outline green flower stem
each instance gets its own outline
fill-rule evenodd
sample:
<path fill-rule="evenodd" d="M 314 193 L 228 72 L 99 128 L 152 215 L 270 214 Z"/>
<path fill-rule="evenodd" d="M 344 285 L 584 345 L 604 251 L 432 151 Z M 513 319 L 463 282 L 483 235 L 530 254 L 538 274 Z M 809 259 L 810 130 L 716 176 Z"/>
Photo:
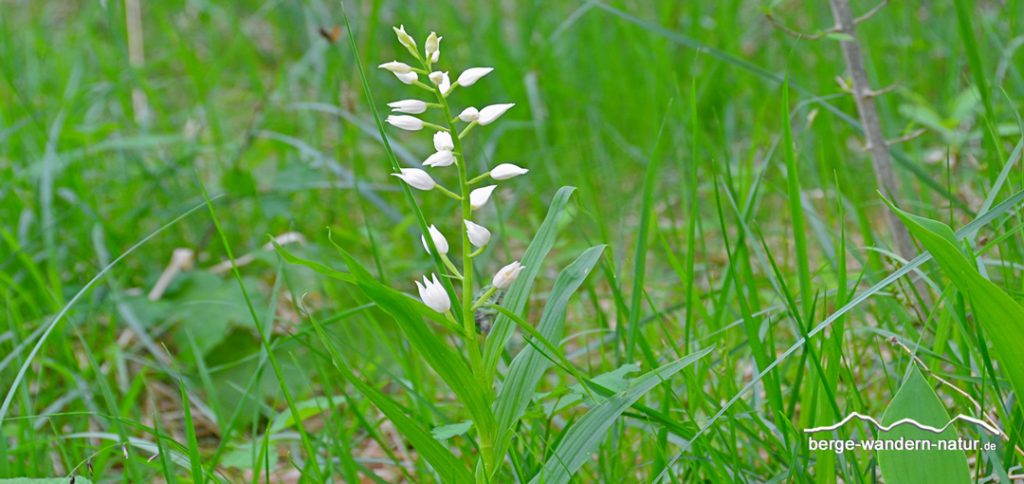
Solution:
<path fill-rule="evenodd" d="M 471 130 L 478 125 L 478 121 L 472 121 L 459 133 L 458 138 L 460 140 Z M 454 132 L 455 128 L 452 124 L 452 132 Z M 450 118 L 450 113 L 449 116 Z"/>
<path fill-rule="evenodd" d="M 457 201 L 461 201 L 463 197 L 445 188 L 441 184 L 434 185 L 440 192 L 449 197 Z"/>
<path fill-rule="evenodd" d="M 454 265 L 448 257 L 447 254 L 441 254 L 441 258 L 445 265 L 456 279 L 463 280 L 463 276 Z"/>
<path fill-rule="evenodd" d="M 485 303 L 494 295 L 498 288 L 492 285 L 473 305 L 473 311 L 475 312 L 479 307 Z"/>
<path fill-rule="evenodd" d="M 483 252 L 486 247 L 487 246 L 482 246 L 484 247 L 480 247 L 474 251 L 470 254 L 470 257 L 475 257 L 479 255 Z"/>
<path fill-rule="evenodd" d="M 450 129 L 436 124 L 425 121 L 423 121 L 423 126 L 429 128 L 434 129 L 439 131 L 450 132 Z"/>
<path fill-rule="evenodd" d="M 472 211 L 468 195 L 469 191 L 466 162 L 460 136 L 453 137 L 454 151 L 458 159 L 457 168 L 459 181 L 461 213 L 458 225 L 460 229 L 462 242 L 462 294 L 461 301 L 462 307 L 463 327 L 466 334 L 465 341 L 466 351 L 468 352 L 472 371 L 484 389 L 488 392 L 487 401 L 493 400 L 492 394 L 493 389 L 484 366 L 476 327 L 475 314 L 473 307 L 473 260 L 471 256 L 472 245 L 470 243 L 464 221 L 471 219 Z M 495 436 L 480 434 L 480 452 L 485 474 L 489 473 L 495 464 L 493 449 Z M 444 93 L 435 85 L 433 91 L 444 112 L 444 117 L 449 127 L 443 130 L 455 134 L 457 130 L 452 120 L 451 110 Z"/>
<path fill-rule="evenodd" d="M 490 172 L 486 172 L 468 181 L 469 186 L 470 185 L 474 185 L 486 179 L 490 174 Z"/>

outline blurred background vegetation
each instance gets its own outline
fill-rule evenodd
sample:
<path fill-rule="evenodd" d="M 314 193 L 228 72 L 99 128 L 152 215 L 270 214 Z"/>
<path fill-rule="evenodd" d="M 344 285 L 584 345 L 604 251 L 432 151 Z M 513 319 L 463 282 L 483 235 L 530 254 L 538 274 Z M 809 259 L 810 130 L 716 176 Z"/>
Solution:
<path fill-rule="evenodd" d="M 494 66 L 494 74 L 458 95 L 461 106 L 514 101 L 518 106 L 468 144 L 472 173 L 505 161 L 528 167 L 531 173 L 498 191 L 492 226 L 496 239 L 480 266 L 484 275 L 521 256 L 559 186 L 577 186 L 578 195 L 533 296 L 540 302 L 558 270 L 591 244 L 609 244 L 603 264 L 569 307 L 567 353 L 590 375 L 624 368 L 615 329 L 625 323 L 641 215 L 643 174 L 654 157 L 660 160 L 645 278 L 644 336 L 658 355 L 695 340 L 728 349 L 693 372 L 687 392 L 707 394 L 682 420 L 698 423 L 739 390 L 753 368 L 745 332 L 728 326 L 746 311 L 723 281 L 733 276 L 762 309 L 778 304 L 769 271 L 755 262 L 760 240 L 743 240 L 738 273 L 730 272 L 737 255 L 726 250 L 744 231 L 732 207 L 750 207 L 745 229 L 758 233 L 793 288 L 798 268 L 787 206 L 787 175 L 779 149 L 784 117 L 781 79 L 788 78 L 810 267 L 821 295 L 814 324 L 835 304 L 836 257 L 848 258 L 849 281 L 875 282 L 895 267 L 883 249 L 891 246 L 863 139 L 850 120 L 857 118 L 837 37 L 795 38 L 777 25 L 814 34 L 833 24 L 827 2 L 763 1 L 347 1 L 359 52 L 348 47 L 339 3 L 315 0 L 178 1 L 0 1 L 0 387 L 12 399 L 1 421 L 0 476 L 78 474 L 100 480 L 121 475 L 142 481 L 161 473 L 149 447 L 119 444 L 131 436 L 153 442 L 139 426 L 158 426 L 184 445 L 189 437 L 179 384 L 187 390 L 199 448 L 227 475 L 252 479 L 253 453 L 265 435 L 276 451 L 271 471 L 281 479 L 295 479 L 294 461 L 305 460 L 237 283 L 217 266 L 228 258 L 203 203 L 201 183 L 208 189 L 235 256 L 253 255 L 241 271 L 297 400 L 309 409 L 309 427 L 347 442 L 364 472 L 389 480 L 402 478 L 390 461 L 408 459 L 391 434 L 374 409 L 335 376 L 302 315 L 299 301 L 329 327 L 368 381 L 397 395 L 430 425 L 451 423 L 442 388 L 414 361 L 391 324 L 350 287 L 282 263 L 265 245 L 273 235 L 302 234 L 295 251 L 324 262 L 338 261 L 326 233 L 403 292 L 431 265 L 388 165 L 355 68 L 356 56 L 365 64 L 379 110 L 411 93 L 375 65 L 401 57 L 390 26 L 402 24 L 419 40 L 434 29 L 442 36 L 442 64 L 451 67 Z M 893 1 L 858 28 L 872 85 L 894 88 L 877 99 L 885 131 L 903 155 L 896 169 L 902 207 L 959 225 L 971 220 L 1020 135 L 1024 1 L 958 0 L 966 15 L 951 2 Z M 896 293 L 857 308 L 845 357 L 856 362 L 841 394 L 881 414 L 909 358 L 885 344 L 887 333 L 931 343 L 931 329 Z M 704 451 L 727 463 L 696 463 L 695 477 L 755 480 L 805 475 L 810 456 L 765 436 L 759 423 L 728 425 L 706 437 Z M 585 475 L 606 480 L 648 475 L 609 442 Z M 402 164 L 415 167 L 430 152 L 429 137 L 390 131 Z M 158 298 L 147 297 L 178 248 L 194 250 L 194 265 L 177 274 Z M 29 353 L 48 324 L 102 268 L 125 255 L 73 305 L 30 362 Z M 657 435 L 633 428 L 625 445 L 654 460 L 661 445 Z M 780 377 L 796 395 L 809 362 L 795 355 Z M 450 217 L 456 206 L 440 197 L 417 197 L 429 217 Z M 992 111 L 986 116 L 967 45 L 974 41 Z M 799 334 L 787 322 L 769 338 L 781 353 Z M 1017 268 L 1001 271 L 1001 284 L 1017 294 L 1022 286 Z M 1014 235 L 999 252 L 1005 265 L 1021 261 Z M 983 394 L 967 360 L 961 362 L 966 386 Z M 543 389 L 568 391 L 570 378 L 558 374 Z M 544 431 L 519 442 L 524 448 L 544 449 Z M 700 301 L 688 316 L 680 310 L 692 286 Z M 697 225 L 696 246 L 686 246 L 689 220 Z M 833 254 L 843 228 L 849 254 Z M 1015 191 L 1024 182 L 1016 168 L 1007 185 Z M 875 4 L 857 0 L 853 9 L 862 14 Z M 10 386 L 24 365 L 29 369 L 17 388 Z M 692 251 L 696 268 L 683 267 Z"/>

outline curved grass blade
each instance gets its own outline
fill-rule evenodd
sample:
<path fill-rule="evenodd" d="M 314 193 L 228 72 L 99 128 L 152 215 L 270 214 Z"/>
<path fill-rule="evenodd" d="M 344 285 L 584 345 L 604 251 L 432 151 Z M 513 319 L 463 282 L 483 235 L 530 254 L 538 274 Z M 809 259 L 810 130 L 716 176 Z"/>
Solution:
<path fill-rule="evenodd" d="M 0 406 L 0 424 L 2 424 L 16 392 L 34 358 L 38 353 L 51 333 L 67 314 L 72 306 L 79 300 L 104 276 L 117 264 L 144 244 L 156 236 L 206 205 L 205 201 L 195 205 L 137 242 L 120 255 L 105 266 L 76 293 L 61 309 L 48 324 L 33 348 L 25 359 L 9 388 L 3 402 Z M 221 197 L 215 196 L 211 200 Z"/>
<path fill-rule="evenodd" d="M 504 297 L 503 306 L 517 314 L 524 309 L 535 279 L 541 268 L 542 262 L 552 247 L 559 228 L 558 219 L 576 187 L 566 186 L 559 189 L 552 201 L 547 214 L 538 232 L 525 251 L 521 262 L 524 267 L 522 272 L 513 283 Z M 486 340 L 483 357 L 487 375 L 493 375 L 505 346 L 514 331 L 514 324 L 506 315 L 500 315 L 496 320 Z"/>
<path fill-rule="evenodd" d="M 504 383 L 495 401 L 495 415 L 498 427 L 498 438 L 495 444 L 495 455 L 502 456 L 510 443 L 515 425 L 529 404 L 537 385 L 550 363 L 538 350 L 531 346 L 527 346 L 513 359 Z M 582 284 L 602 255 L 605 245 L 589 248 L 559 274 L 540 319 L 537 330 L 545 341 L 558 341 L 562 337 L 568 300 Z"/>
<path fill-rule="evenodd" d="M 567 483 L 573 474 L 588 460 L 608 430 L 618 417 L 638 400 L 655 387 L 679 371 L 710 353 L 713 348 L 706 348 L 644 374 L 633 381 L 628 388 L 592 408 L 567 431 L 552 455 L 548 459 L 542 469 L 530 482 L 534 484 Z"/>

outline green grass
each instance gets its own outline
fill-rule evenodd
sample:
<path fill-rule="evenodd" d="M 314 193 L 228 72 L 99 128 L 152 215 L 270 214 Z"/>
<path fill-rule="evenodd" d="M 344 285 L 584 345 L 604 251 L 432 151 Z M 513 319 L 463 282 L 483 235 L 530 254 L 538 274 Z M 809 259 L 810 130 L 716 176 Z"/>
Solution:
<path fill-rule="evenodd" d="M 875 99 L 887 138 L 910 138 L 892 146 L 899 208 L 878 195 L 837 38 L 797 39 L 769 22 L 764 13 L 794 30 L 819 33 L 831 24 L 828 2 L 409 2 L 345 1 L 0 2 L 0 477 L 67 478 L 83 481 L 609 482 L 660 481 L 914 482 L 942 459 L 933 455 L 811 451 L 805 428 L 832 424 L 853 411 L 889 422 L 927 400 L 926 421 L 963 413 L 993 423 L 1002 435 L 959 422 L 947 434 L 994 443 L 994 449 L 957 454 L 951 467 L 975 480 L 1009 480 L 1024 474 L 1021 346 L 1024 291 L 1022 73 L 1024 1 L 891 2 L 857 28 L 872 86 L 897 88 Z M 430 169 L 431 175 L 457 193 L 497 163 L 516 163 L 531 172 L 500 184 L 486 208 L 409 187 L 388 174 L 426 159 L 433 130 L 405 133 L 384 123 L 390 101 L 410 98 L 449 103 L 449 116 L 423 115 L 443 126 L 464 107 L 513 101 L 517 105 L 492 125 L 475 127 L 456 144 L 459 167 Z M 495 72 L 446 98 L 402 84 L 376 65 L 395 59 L 413 64 L 390 28 L 403 23 L 421 47 L 429 31 L 443 36 L 440 65 L 455 77 L 467 66 L 492 66 Z M 413 279 L 451 272 L 442 258 L 423 251 L 418 237 L 433 223 L 447 235 L 458 278 L 440 277 L 453 302 L 450 318 L 420 303 Z M 518 259 L 526 268 L 501 297 L 483 305 L 481 330 L 472 304 L 499 268 Z M 922 252 L 909 262 L 896 257 L 885 216 L 897 209 Z M 492 240 L 478 256 L 461 251 L 469 240 L 455 234 L 467 216 L 491 229 Z M 179 247 L 194 253 L 157 298 L 147 297 Z M 857 439 L 887 436 L 865 423 L 850 423 L 831 435 Z M 302 234 L 299 243 L 272 239 L 288 232 Z M 851 6 L 859 15 L 875 4 L 857 0 Z"/>

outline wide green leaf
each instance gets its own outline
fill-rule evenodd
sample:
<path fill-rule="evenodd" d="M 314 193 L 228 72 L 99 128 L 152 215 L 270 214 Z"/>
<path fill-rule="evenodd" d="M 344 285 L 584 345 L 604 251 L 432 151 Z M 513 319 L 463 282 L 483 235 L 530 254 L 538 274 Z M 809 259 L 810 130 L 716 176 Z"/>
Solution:
<path fill-rule="evenodd" d="M 1024 394 L 1024 359 L 1020 358 L 1020 350 L 1024 345 L 1024 308 L 997 285 L 982 277 L 972 262 L 966 257 L 958 246 L 957 238 L 951 229 L 941 222 L 907 213 L 893 207 L 908 229 L 932 255 L 946 274 L 970 302 L 975 312 L 975 318 L 988 336 L 995 350 L 995 354 L 1015 393 L 1019 396 Z M 1022 403 L 1018 397 L 1018 406 Z"/>
<path fill-rule="evenodd" d="M 575 188 L 567 186 L 559 189 L 551 203 L 547 214 L 540 228 L 523 255 L 521 262 L 524 268 L 508 290 L 503 300 L 503 306 L 517 314 L 523 312 L 535 279 L 540 271 L 543 261 L 553 245 L 559 228 L 559 218 Z M 499 315 L 496 320 L 487 338 L 484 353 L 484 363 L 488 375 L 492 375 L 505 346 L 513 334 L 516 325 L 506 315 Z"/>
<path fill-rule="evenodd" d="M 922 483 L 945 482 L 950 483 L 969 482 L 970 476 L 966 454 L 963 450 L 941 450 L 934 448 L 927 450 L 878 450 L 878 458 L 883 478 L 890 483 Z M 882 423 L 887 426 L 903 419 L 912 419 L 921 424 L 940 429 L 950 422 L 950 417 L 939 398 L 917 368 L 913 366 L 902 385 L 884 413 Z M 940 433 L 930 432 L 905 423 L 879 434 L 880 440 L 931 441 L 955 441 L 959 436 L 951 426 Z"/>
<path fill-rule="evenodd" d="M 610 427 L 620 415 L 656 386 L 679 371 L 710 353 L 712 348 L 706 348 L 651 371 L 633 381 L 627 389 L 618 393 L 592 408 L 567 431 L 552 455 L 548 459 L 541 470 L 530 482 L 536 484 L 568 483 L 573 474 L 589 459 Z"/>
<path fill-rule="evenodd" d="M 511 439 L 516 422 L 520 419 L 528 405 L 538 383 L 551 362 L 532 346 L 526 346 L 512 361 L 506 379 L 499 392 L 495 404 L 495 413 L 499 432 L 495 447 L 495 455 L 502 456 Z M 541 316 L 537 329 L 546 341 L 556 342 L 562 338 L 567 305 L 570 298 L 586 279 L 600 258 L 605 246 L 601 245 L 589 248 L 559 274 Z"/>

